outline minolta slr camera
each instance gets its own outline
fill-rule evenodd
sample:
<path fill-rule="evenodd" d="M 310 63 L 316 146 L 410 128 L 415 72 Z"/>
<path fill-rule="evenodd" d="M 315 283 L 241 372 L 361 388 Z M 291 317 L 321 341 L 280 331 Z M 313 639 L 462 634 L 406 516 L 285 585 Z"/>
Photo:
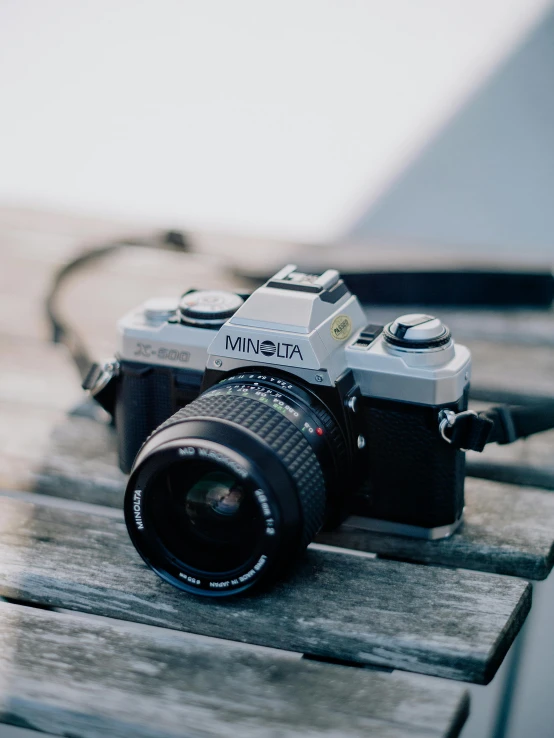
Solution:
<path fill-rule="evenodd" d="M 470 350 L 454 342 L 447 327 L 439 319 L 423 314 L 404 315 L 384 326 L 369 324 L 363 309 L 335 270 L 309 276 L 288 265 L 249 296 L 219 291 L 191 290 L 178 299 L 152 299 L 120 320 L 117 359 L 100 369 L 90 386 L 99 401 L 114 406 L 121 468 L 130 474 L 125 500 L 125 518 L 131 538 L 140 555 L 160 576 L 181 589 L 211 596 L 226 596 L 272 580 L 286 571 L 322 528 L 333 529 L 348 516 L 357 516 L 356 524 L 370 530 L 432 539 L 450 535 L 462 521 L 465 455 L 443 433 L 445 419 L 466 412 L 471 365 Z"/>

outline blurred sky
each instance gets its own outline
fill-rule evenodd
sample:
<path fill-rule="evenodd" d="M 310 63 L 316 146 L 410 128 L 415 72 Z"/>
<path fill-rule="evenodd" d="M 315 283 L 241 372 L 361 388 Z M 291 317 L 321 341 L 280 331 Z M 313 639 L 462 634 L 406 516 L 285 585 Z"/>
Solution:
<path fill-rule="evenodd" d="M 537 22 L 550 4 L 547 0 L 284 0 L 275 3 L 256 0 L 96 0 L 88 3 L 65 0 L 0 0 L 0 201 L 23 202 L 202 228 L 233 230 L 312 240 L 347 232 L 506 57 Z"/>

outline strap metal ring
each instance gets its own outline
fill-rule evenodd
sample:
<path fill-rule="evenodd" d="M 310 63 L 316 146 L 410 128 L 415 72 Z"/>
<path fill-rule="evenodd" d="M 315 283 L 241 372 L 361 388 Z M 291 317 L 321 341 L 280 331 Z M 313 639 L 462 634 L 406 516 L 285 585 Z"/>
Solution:
<path fill-rule="evenodd" d="M 459 418 L 470 416 L 478 417 L 478 414 L 472 410 L 468 410 L 457 413 L 451 410 L 444 409 L 439 412 L 439 430 L 442 437 L 447 443 L 452 444 L 452 440 L 446 433 L 446 428 L 453 428 Z M 459 449 L 465 452 L 469 449 Z"/>
<path fill-rule="evenodd" d="M 90 395 L 94 397 L 104 389 L 114 377 L 119 376 L 120 366 L 118 360 L 111 360 L 105 362 L 102 366 L 101 370 L 93 386 L 89 390 Z"/>

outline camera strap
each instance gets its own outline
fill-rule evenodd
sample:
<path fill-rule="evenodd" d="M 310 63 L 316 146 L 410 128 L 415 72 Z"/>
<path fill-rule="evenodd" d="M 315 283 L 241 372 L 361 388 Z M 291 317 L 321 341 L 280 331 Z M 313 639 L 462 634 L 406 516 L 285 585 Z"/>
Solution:
<path fill-rule="evenodd" d="M 90 264 L 101 260 L 107 256 L 125 247 L 145 247 L 175 251 L 186 252 L 190 250 L 190 245 L 186 236 L 178 231 L 169 231 L 147 238 L 139 238 L 123 239 L 107 243 L 103 245 L 84 250 L 79 255 L 59 269 L 55 275 L 45 301 L 46 314 L 51 327 L 52 342 L 65 345 L 78 370 L 82 380 L 86 378 L 92 364 L 92 360 L 77 330 L 64 319 L 57 308 L 57 298 L 62 287 L 68 278 Z"/>
<path fill-rule="evenodd" d="M 349 290 L 364 304 L 375 306 L 395 306 L 458 307 L 466 309 L 504 309 L 508 308 L 547 309 L 552 307 L 554 300 L 554 278 L 552 272 L 546 269 L 536 269 L 528 271 L 493 270 L 482 268 L 467 269 L 457 268 L 446 270 L 436 269 L 425 271 L 415 269 L 411 271 L 387 270 L 363 270 L 352 272 L 340 268 L 341 250 L 337 249 L 337 268 Z M 245 273 L 238 268 L 237 275 L 250 280 L 257 286 L 266 282 L 272 275 Z M 316 262 L 306 265 L 299 255 L 303 270 L 313 274 L 320 271 Z"/>
<path fill-rule="evenodd" d="M 494 407 L 480 413 L 470 410 L 458 413 L 448 410 L 442 410 L 439 414 L 439 429 L 443 439 L 456 448 L 465 451 L 471 450 L 481 452 L 488 443 L 508 444 L 531 435 L 554 428 L 554 400 L 540 405 L 516 406 L 503 405 Z"/>

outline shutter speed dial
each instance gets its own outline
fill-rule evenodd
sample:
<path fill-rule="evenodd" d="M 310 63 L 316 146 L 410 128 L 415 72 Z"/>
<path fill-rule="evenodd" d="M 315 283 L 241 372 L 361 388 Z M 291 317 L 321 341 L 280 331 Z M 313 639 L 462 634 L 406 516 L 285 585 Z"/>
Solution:
<path fill-rule="evenodd" d="M 220 290 L 199 290 L 189 292 L 183 295 L 179 304 L 179 316 L 182 323 L 193 325 L 200 327 L 217 328 L 222 325 L 240 308 L 244 301 L 238 294 Z"/>
<path fill-rule="evenodd" d="M 438 318 L 424 314 L 410 314 L 399 317 L 384 328 L 384 340 L 391 345 L 408 350 L 415 350 L 434 349 L 444 346 L 450 342 L 451 336 L 450 331 Z"/>

